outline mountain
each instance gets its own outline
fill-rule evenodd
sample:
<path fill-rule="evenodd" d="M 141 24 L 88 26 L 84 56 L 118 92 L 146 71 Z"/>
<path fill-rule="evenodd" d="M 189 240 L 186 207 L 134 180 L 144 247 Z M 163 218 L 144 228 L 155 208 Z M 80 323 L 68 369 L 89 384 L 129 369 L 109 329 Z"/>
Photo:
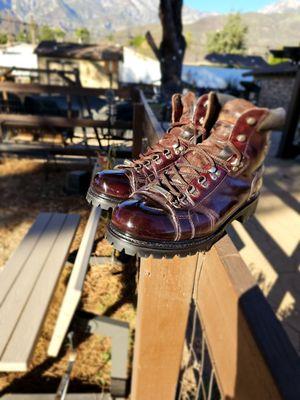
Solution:
<path fill-rule="evenodd" d="M 300 0 L 280 0 L 276 2 L 268 5 L 261 9 L 259 12 L 265 14 L 274 14 L 291 12 L 295 11 L 300 10 Z"/>
<path fill-rule="evenodd" d="M 247 54 L 260 55 L 266 58 L 269 56 L 269 49 L 279 49 L 283 46 L 299 46 L 300 9 L 292 12 L 274 13 L 245 13 L 241 14 L 242 20 L 248 27 L 248 31 L 246 39 Z M 206 38 L 208 32 L 214 32 L 223 28 L 227 18 L 227 15 L 209 15 L 191 24 L 184 25 L 184 32 L 189 39 L 188 47 L 186 51 L 185 60 L 188 63 L 202 63 L 206 54 Z M 138 35 L 144 34 L 149 29 L 158 44 L 161 37 L 161 29 L 159 24 L 140 27 L 135 27 L 131 29 L 131 35 Z M 115 34 L 116 40 L 121 44 L 128 44 L 128 38 L 127 31 L 120 31 Z M 153 56 L 152 52 L 146 42 L 143 47 L 138 49 L 146 55 Z"/>
<path fill-rule="evenodd" d="M 58 26 L 67 30 L 80 26 L 85 26 L 95 32 L 103 30 L 113 31 L 140 25 L 150 24 L 159 22 L 158 15 L 158 10 L 159 0 L 56 0 L 0 0 L 0 9 L 12 14 L 21 20 L 29 20 L 32 15 L 39 24 L 48 24 Z M 202 15 L 199 11 L 184 6 L 183 13 L 183 19 L 184 23 L 192 23 L 199 19 Z"/>

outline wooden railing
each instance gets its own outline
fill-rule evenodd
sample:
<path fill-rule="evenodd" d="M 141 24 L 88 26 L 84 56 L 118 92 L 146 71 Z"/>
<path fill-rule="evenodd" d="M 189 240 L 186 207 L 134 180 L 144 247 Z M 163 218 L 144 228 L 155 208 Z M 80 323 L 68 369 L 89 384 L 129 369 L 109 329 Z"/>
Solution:
<path fill-rule="evenodd" d="M 133 158 L 137 158 L 142 149 L 142 144 L 143 138 L 146 138 L 148 145 L 152 145 L 158 141 L 162 137 L 164 133 L 160 123 L 159 123 L 147 101 L 143 92 L 139 90 L 136 94 L 134 106 L 133 121 Z"/>
<path fill-rule="evenodd" d="M 183 258 L 176 257 L 170 260 L 141 259 L 138 290 L 137 324 L 135 338 L 131 400 L 180 400 L 181 385 L 180 381 L 183 349 L 186 338 L 188 316 L 193 305 L 196 309 L 200 327 L 199 340 L 202 344 L 199 354 L 198 391 L 195 399 L 221 399 L 254 400 L 300 399 L 300 367 L 299 358 L 282 327 L 229 237 L 225 235 L 209 252 Z M 141 95 L 140 102 L 137 106 L 135 125 L 152 144 L 158 129 L 156 140 L 163 134 L 143 95 Z"/>

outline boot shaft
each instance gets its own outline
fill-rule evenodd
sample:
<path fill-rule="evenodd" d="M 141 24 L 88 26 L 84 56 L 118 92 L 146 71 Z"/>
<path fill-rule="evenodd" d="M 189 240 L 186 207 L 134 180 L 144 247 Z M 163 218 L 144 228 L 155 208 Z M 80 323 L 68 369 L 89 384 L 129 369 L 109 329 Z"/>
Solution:
<path fill-rule="evenodd" d="M 233 175 L 242 173 L 251 174 L 259 168 L 263 163 L 268 150 L 271 130 L 277 130 L 283 125 L 285 117 L 285 112 L 282 108 L 271 110 L 254 106 L 253 104 L 243 99 L 235 99 L 225 104 L 220 113 L 217 121 L 212 129 L 209 137 L 202 145 L 204 149 L 206 148 L 213 156 L 222 160 L 229 173 Z"/>

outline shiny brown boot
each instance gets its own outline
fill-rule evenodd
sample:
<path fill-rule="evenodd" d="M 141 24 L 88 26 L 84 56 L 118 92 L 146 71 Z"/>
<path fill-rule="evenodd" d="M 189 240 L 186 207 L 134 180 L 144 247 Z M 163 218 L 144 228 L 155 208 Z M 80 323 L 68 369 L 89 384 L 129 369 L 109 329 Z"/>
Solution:
<path fill-rule="evenodd" d="M 157 178 L 159 174 L 175 162 L 188 147 L 197 143 L 202 136 L 205 138 L 216 120 L 222 104 L 231 97 L 211 92 L 200 97 L 197 102 L 194 93 L 189 92 L 185 95 L 175 94 L 172 98 L 172 126 L 160 141 L 152 148 L 150 148 L 136 160 L 125 165 L 119 165 L 113 170 L 105 170 L 97 174 L 93 180 L 87 194 L 87 201 L 96 206 L 100 206 L 104 209 L 114 208 L 119 203 L 129 198 L 132 193 Z"/>
<path fill-rule="evenodd" d="M 114 210 L 107 234 L 108 240 L 119 250 L 124 249 L 127 254 L 145 257 L 152 255 L 157 258 L 189 255 L 201 251 L 206 251 L 225 234 L 225 228 L 234 220 L 245 221 L 255 212 L 262 182 L 263 164 L 268 147 L 270 131 L 278 128 L 283 124 L 285 113 L 283 109 L 270 110 L 256 107 L 249 102 L 241 99 L 235 99 L 225 104 L 208 138 L 200 144 L 191 146 L 174 164 L 160 174 L 158 180 L 138 190 L 132 198 L 122 203 Z"/>

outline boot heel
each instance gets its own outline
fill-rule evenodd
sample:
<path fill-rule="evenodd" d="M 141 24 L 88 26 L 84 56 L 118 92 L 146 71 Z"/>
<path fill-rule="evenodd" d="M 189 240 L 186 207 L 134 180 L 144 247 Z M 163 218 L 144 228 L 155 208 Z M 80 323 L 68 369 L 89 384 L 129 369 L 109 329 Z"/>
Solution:
<path fill-rule="evenodd" d="M 258 201 L 258 199 L 257 199 L 250 204 L 243 210 L 242 210 L 240 215 L 237 218 L 237 220 L 243 224 L 255 213 L 257 207 Z"/>

